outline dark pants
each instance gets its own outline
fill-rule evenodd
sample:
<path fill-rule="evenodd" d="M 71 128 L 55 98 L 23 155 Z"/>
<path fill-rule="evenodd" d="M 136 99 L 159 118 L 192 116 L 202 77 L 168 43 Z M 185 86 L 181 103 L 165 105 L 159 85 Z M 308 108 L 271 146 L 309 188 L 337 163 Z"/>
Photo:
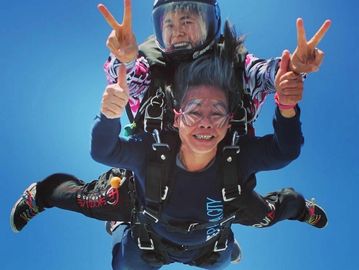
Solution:
<path fill-rule="evenodd" d="M 129 223 L 131 208 L 129 201 L 127 180 L 119 189 L 111 188 L 110 181 L 112 177 L 120 175 L 118 169 L 112 169 L 95 180 L 87 184 L 73 176 L 68 174 L 53 174 L 37 184 L 36 202 L 40 208 L 47 208 L 56 207 L 81 213 L 89 217 L 101 220 L 124 221 Z M 237 212 L 236 218 L 234 222 L 244 225 L 258 227 L 268 227 L 284 219 L 302 220 L 305 212 L 305 201 L 302 195 L 298 193 L 291 188 L 287 188 L 279 191 L 270 193 L 266 196 L 262 196 L 253 191 L 245 194 L 231 203 L 230 207 Z M 117 229 L 114 234 L 113 258 L 112 265 L 114 270 L 121 269 L 160 269 L 152 266 L 142 259 L 142 251 L 138 248 L 135 240 L 131 238 L 130 230 L 130 226 L 122 225 L 122 230 Z M 183 263 L 206 269 L 222 269 L 229 265 L 231 252 L 233 245 L 233 236 L 226 250 L 219 254 L 218 259 L 214 264 L 208 265 L 201 265 L 188 261 Z M 194 254 L 194 258 L 199 255 Z"/>
<path fill-rule="evenodd" d="M 81 213 L 89 217 L 101 220 L 121 221 L 130 222 L 131 207 L 128 192 L 128 181 L 124 182 L 119 189 L 112 188 L 110 184 L 111 177 L 118 176 L 123 177 L 122 170 L 116 169 L 111 169 L 92 182 L 86 183 L 72 175 L 60 173 L 51 175 L 37 183 L 37 188 L 36 203 L 41 208 L 47 208 L 56 207 Z M 276 192 L 270 193 L 263 197 L 254 191 L 246 193 L 236 200 L 231 203 L 232 210 L 237 212 L 235 223 L 258 227 L 263 227 L 270 226 L 281 220 L 289 219 L 300 220 L 303 218 L 305 207 L 305 201 L 302 195 L 298 193 L 292 188 L 286 188 Z"/>
<path fill-rule="evenodd" d="M 81 213 L 89 217 L 101 220 L 126 221 L 130 221 L 130 214 L 131 210 L 128 193 L 128 184 L 123 184 L 119 189 L 110 187 L 110 181 L 113 176 L 120 176 L 119 170 L 113 169 L 98 177 L 100 178 L 89 183 L 88 184 L 71 175 L 60 173 L 51 175 L 37 183 L 36 203 L 41 208 L 47 208 L 56 207 L 72 211 Z"/>
<path fill-rule="evenodd" d="M 266 196 L 262 196 L 254 191 L 244 195 L 233 203 L 238 212 L 237 211 L 236 219 L 234 223 L 238 223 L 244 225 L 258 227 L 258 228 L 271 226 L 280 221 L 288 219 L 291 220 L 303 220 L 305 213 L 305 200 L 302 195 L 298 193 L 292 188 L 286 188 L 276 192 L 269 193 Z"/>

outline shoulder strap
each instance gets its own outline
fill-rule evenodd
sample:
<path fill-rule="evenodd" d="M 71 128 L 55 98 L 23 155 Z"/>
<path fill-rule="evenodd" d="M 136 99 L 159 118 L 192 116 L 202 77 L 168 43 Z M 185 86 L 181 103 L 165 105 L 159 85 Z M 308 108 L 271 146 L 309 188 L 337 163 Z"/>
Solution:
<path fill-rule="evenodd" d="M 162 206 L 167 197 L 168 193 L 171 188 L 171 176 L 175 162 L 176 155 L 179 142 L 178 133 L 167 131 L 161 133 L 162 142 L 159 137 L 159 133 L 155 131 L 154 134 L 156 142 L 152 145 L 153 151 L 150 152 L 146 166 L 145 200 L 145 205 L 144 214 L 151 218 L 154 222 L 158 222 Z"/>

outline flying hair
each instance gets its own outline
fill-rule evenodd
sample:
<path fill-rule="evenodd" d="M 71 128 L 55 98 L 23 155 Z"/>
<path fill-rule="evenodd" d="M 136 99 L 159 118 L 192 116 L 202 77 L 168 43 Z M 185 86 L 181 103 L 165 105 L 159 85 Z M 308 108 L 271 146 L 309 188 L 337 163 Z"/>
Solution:
<path fill-rule="evenodd" d="M 218 88 L 224 92 L 226 96 L 231 109 L 241 101 L 241 94 L 239 89 L 243 89 L 238 84 L 238 80 L 236 80 L 235 65 L 239 62 L 241 62 L 239 50 L 243 44 L 243 39 L 238 37 L 237 36 L 233 26 L 226 22 L 224 28 L 224 41 L 217 46 L 213 54 L 205 55 L 188 64 L 184 64 L 179 67 L 176 75 L 175 82 L 174 96 L 176 101 L 175 103 L 175 107 L 179 107 L 187 93 L 188 89 L 199 86 L 206 85 Z"/>

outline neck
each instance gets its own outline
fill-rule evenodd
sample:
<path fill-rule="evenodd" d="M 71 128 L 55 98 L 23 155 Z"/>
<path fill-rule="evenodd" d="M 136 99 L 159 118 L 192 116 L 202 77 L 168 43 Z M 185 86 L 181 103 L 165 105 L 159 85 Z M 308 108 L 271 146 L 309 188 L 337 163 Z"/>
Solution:
<path fill-rule="evenodd" d="M 200 171 L 206 168 L 211 162 L 215 157 L 216 153 L 216 150 L 206 153 L 201 154 L 195 153 L 189 150 L 184 149 L 181 147 L 179 154 L 179 158 L 182 163 L 182 164 L 187 171 L 193 172 Z"/>

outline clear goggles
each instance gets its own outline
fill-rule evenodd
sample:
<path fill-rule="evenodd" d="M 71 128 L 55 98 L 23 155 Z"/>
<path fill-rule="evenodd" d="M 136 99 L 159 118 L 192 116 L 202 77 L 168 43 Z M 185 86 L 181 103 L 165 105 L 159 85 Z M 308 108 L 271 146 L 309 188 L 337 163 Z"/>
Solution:
<path fill-rule="evenodd" d="M 200 123 L 203 119 L 207 118 L 213 126 L 217 128 L 221 128 L 232 118 L 232 114 L 228 112 L 228 110 L 225 105 L 217 100 L 211 100 L 205 104 L 203 99 L 196 99 L 189 102 L 186 106 L 182 108 L 178 111 L 174 110 L 175 115 L 180 116 L 183 123 L 188 127 L 192 127 Z M 203 109 L 204 106 L 211 108 L 209 109 Z"/>

